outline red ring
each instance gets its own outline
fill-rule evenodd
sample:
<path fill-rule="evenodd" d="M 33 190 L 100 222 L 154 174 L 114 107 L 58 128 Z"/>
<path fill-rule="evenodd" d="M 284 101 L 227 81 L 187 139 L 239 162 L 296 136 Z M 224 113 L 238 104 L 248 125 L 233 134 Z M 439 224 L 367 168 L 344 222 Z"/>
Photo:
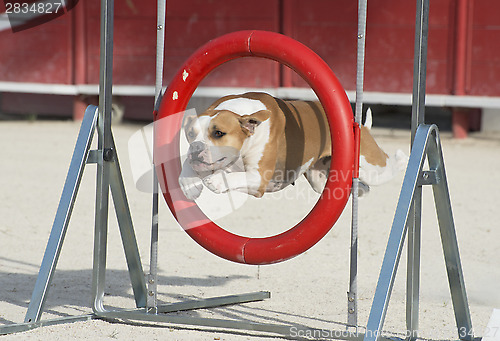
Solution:
<path fill-rule="evenodd" d="M 165 200 L 179 223 L 194 240 L 210 252 L 231 261 L 248 264 L 268 264 L 280 262 L 291 258 L 307 250 L 319 241 L 333 226 L 342 212 L 350 195 L 354 154 L 353 116 L 350 104 L 343 88 L 327 64 L 317 55 L 304 45 L 286 36 L 276 33 L 264 31 L 239 31 L 222 36 L 209 42 L 196 51 L 179 70 L 172 80 L 163 97 L 160 108 L 155 118 L 155 164 Z M 271 59 L 288 66 L 304 78 L 315 92 L 325 109 L 329 123 L 332 141 L 332 158 L 329 179 L 321 197 L 308 215 L 298 224 L 281 234 L 264 238 L 252 238 L 236 235 L 223 229 L 211 221 L 198 207 L 195 202 L 187 199 L 179 188 L 178 180 L 181 170 L 179 151 L 179 140 L 182 115 L 174 115 L 184 111 L 193 93 L 203 78 L 211 71 L 220 65 L 234 59 L 249 56 Z"/>

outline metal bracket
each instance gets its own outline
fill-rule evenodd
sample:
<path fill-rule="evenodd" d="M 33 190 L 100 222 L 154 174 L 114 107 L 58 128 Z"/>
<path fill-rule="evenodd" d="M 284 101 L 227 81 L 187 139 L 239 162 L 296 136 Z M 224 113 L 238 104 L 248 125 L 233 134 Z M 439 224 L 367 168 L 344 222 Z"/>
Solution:
<path fill-rule="evenodd" d="M 432 185 L 438 184 L 440 180 L 439 178 L 436 170 L 431 170 L 427 171 L 422 171 L 419 175 L 417 182 L 418 187 L 419 186 Z"/>
<path fill-rule="evenodd" d="M 97 164 L 99 159 L 102 159 L 101 152 L 98 150 L 91 150 L 88 152 L 88 156 L 86 162 L 88 164 Z"/>

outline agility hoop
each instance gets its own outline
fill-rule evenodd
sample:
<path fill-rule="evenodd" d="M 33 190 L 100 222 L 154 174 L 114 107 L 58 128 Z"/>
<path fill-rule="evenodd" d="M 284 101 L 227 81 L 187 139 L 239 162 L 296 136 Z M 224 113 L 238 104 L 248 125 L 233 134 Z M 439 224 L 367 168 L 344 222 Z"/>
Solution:
<path fill-rule="evenodd" d="M 351 191 L 353 166 L 355 157 L 354 123 L 352 110 L 345 91 L 328 65 L 315 53 L 306 46 L 291 38 L 277 33 L 264 31 L 238 31 L 214 39 L 197 50 L 178 71 L 163 95 L 159 110 L 155 117 L 155 165 L 162 191 L 167 204 L 177 221 L 195 241 L 210 252 L 228 260 L 240 263 L 260 265 L 280 262 L 299 255 L 313 246 L 331 229 L 341 214 L 349 198 Z M 214 69 L 224 63 L 242 57 L 259 57 L 273 60 L 289 67 L 302 77 L 311 87 L 324 107 L 329 123 L 332 142 L 332 156 L 329 177 L 322 194 L 314 207 L 303 220 L 285 232 L 271 237 L 259 238 L 244 237 L 228 232 L 210 220 L 193 201 L 186 198 L 179 186 L 178 179 L 181 172 L 181 166 L 179 149 L 182 115 L 192 95 L 201 81 Z"/>

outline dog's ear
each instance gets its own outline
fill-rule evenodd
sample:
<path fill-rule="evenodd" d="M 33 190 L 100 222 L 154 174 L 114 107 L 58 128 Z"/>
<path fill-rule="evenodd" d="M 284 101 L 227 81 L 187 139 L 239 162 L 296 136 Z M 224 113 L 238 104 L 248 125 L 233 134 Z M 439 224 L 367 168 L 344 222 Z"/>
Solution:
<path fill-rule="evenodd" d="M 197 119 L 197 115 L 196 114 L 192 114 L 186 113 L 183 118 L 182 123 L 182 129 L 185 129 L 191 125 Z"/>
<path fill-rule="evenodd" d="M 198 115 L 194 114 L 187 114 L 183 117 L 182 126 L 182 130 L 188 142 L 191 143 L 192 141 L 196 136 L 199 129 L 197 126 Z"/>
<path fill-rule="evenodd" d="M 253 135 L 257 126 L 258 126 L 263 122 L 269 119 L 271 114 L 269 110 L 262 110 L 249 115 L 245 115 L 239 118 L 242 129 L 248 136 Z"/>

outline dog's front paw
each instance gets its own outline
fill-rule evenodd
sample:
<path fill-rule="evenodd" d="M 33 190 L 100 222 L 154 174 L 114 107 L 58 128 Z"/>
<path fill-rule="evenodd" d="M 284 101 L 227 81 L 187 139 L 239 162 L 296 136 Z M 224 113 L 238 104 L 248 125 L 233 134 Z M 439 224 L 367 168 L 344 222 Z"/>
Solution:
<path fill-rule="evenodd" d="M 203 178 L 203 182 L 207 188 L 208 188 L 215 193 L 220 194 L 228 191 L 227 181 L 225 178 L 226 175 L 225 172 L 218 172 Z"/>
<path fill-rule="evenodd" d="M 398 149 L 395 154 L 396 166 L 397 170 L 402 171 L 406 169 L 409 158 L 402 150 Z"/>
<path fill-rule="evenodd" d="M 180 187 L 186 197 L 191 200 L 194 200 L 198 198 L 202 192 L 203 186 L 201 179 L 197 177 L 185 177 L 181 176 L 180 178 L 179 176 L 179 181 Z"/>

